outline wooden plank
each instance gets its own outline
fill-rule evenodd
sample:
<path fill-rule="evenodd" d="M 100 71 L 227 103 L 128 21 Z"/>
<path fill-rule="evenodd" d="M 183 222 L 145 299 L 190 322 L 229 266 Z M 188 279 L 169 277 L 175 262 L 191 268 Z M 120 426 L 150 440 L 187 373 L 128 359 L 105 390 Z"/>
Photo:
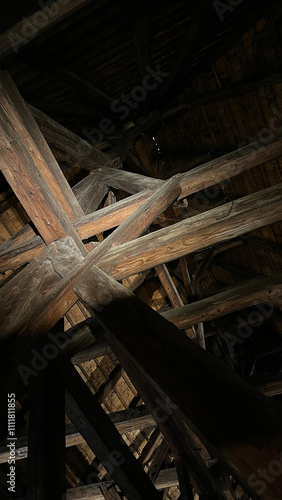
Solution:
<path fill-rule="evenodd" d="M 129 363 L 137 366 L 146 379 L 161 395 L 165 394 L 176 405 L 189 424 L 216 452 L 219 458 L 223 458 L 231 474 L 235 476 L 255 500 L 259 497 L 248 479 L 257 473 L 258 468 L 268 467 L 270 460 L 279 460 L 279 452 L 282 444 L 281 423 L 281 409 L 277 402 L 259 394 L 226 366 L 219 362 L 178 330 L 144 303 L 140 301 L 99 269 L 93 267 L 79 279 L 74 289 L 90 310 L 94 312 L 105 329 L 108 340 L 116 355 L 128 360 L 125 369 Z M 271 499 L 280 500 L 282 491 L 279 482 L 267 484 L 265 492 L 261 494 L 261 498 L 267 500 Z M 239 392 L 242 405 L 235 407 L 234 402 Z M 201 377 L 195 377 L 194 373 L 200 373 Z"/>
<path fill-rule="evenodd" d="M 116 279 L 121 279 L 175 259 L 221 242 L 231 240 L 250 231 L 272 224 L 281 220 L 282 216 L 281 205 L 282 185 L 278 185 L 223 205 L 176 224 L 144 236 L 132 242 L 127 243 L 109 251 L 99 262 L 99 267 Z"/>
<path fill-rule="evenodd" d="M 89 0 L 70 0 L 66 2 L 59 0 L 52 5 L 48 4 L 41 9 L 38 10 L 29 16 L 24 18 L 8 30 L 1 34 L 0 39 L 0 59 L 3 59 L 13 52 L 17 52 L 24 46 L 43 33 L 46 29 L 50 29 L 54 25 L 73 13 L 77 10 L 89 3 Z"/>
<path fill-rule="evenodd" d="M 76 199 L 67 181 L 55 159 L 36 122 L 22 98 L 11 78 L 7 72 L 2 72 L 0 80 L 0 94 L 2 113 L 7 116 L 14 129 L 31 158 L 38 168 L 41 175 L 44 179 L 65 212 L 72 222 L 85 214 Z"/>
<path fill-rule="evenodd" d="M 66 396 L 66 409 L 69 417 L 84 437 L 88 444 L 95 454 L 97 458 L 104 466 L 112 478 L 118 485 L 123 493 L 130 500 L 134 500 L 161 499 L 152 483 L 119 434 L 114 425 L 98 403 L 67 357 L 60 353 L 52 362 L 55 367 L 57 372 L 66 385 L 67 389 Z"/>
<path fill-rule="evenodd" d="M 121 434 L 137 430 L 141 430 L 147 427 L 155 426 L 155 421 L 144 405 L 133 409 L 129 409 L 109 414 L 109 417 Z M 65 446 L 67 447 L 76 446 L 85 443 L 85 441 L 81 434 L 77 430 L 73 424 L 68 424 L 66 427 Z M 28 457 L 28 440 L 27 436 L 22 436 L 17 439 L 16 450 L 16 459 L 22 459 Z M 5 442 L 0 444 L 0 463 L 7 463 L 10 453 Z"/>
<path fill-rule="evenodd" d="M 85 214 L 89 214 L 95 211 L 98 207 L 107 193 L 108 189 L 99 171 L 95 171 L 83 179 L 77 184 L 72 188 L 73 192 L 77 199 Z"/>
<path fill-rule="evenodd" d="M 104 166 L 114 167 L 114 165 L 109 157 L 93 145 L 88 142 L 67 129 L 52 119 L 42 112 L 30 105 L 28 105 L 29 109 L 36 121 L 43 135 L 50 146 L 54 151 L 60 154 L 67 155 L 67 162 L 80 164 L 82 167 L 91 171 Z"/>
<path fill-rule="evenodd" d="M 65 459 L 65 393 L 63 384 L 58 379 L 55 371 L 48 367 L 44 374 L 41 375 L 41 385 L 32 393 L 29 418 L 28 450 L 29 448 L 28 465 L 27 496 L 29 500 L 48 500 L 51 498 L 55 500 L 65 500 L 66 496 Z"/>

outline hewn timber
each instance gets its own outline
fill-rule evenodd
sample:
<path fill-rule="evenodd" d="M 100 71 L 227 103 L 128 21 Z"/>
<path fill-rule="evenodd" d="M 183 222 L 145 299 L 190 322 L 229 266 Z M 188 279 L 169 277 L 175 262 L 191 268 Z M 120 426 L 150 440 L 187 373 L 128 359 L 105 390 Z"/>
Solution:
<path fill-rule="evenodd" d="M 260 394 L 246 383 L 226 366 L 219 362 L 187 337 L 148 306 L 139 300 L 121 285 L 117 283 L 97 267 L 94 266 L 79 279 L 75 286 L 75 291 L 88 307 L 90 311 L 95 311 L 99 320 L 106 330 L 106 336 L 117 357 L 121 354 L 124 368 L 130 363 L 137 367 L 147 380 L 159 393 L 161 397 L 164 393 L 175 404 L 200 438 L 212 448 L 218 457 L 224 460 L 231 474 L 235 476 L 254 499 L 258 499 L 254 481 L 259 468 L 268 467 L 270 460 L 279 460 L 282 443 L 281 422 L 282 410 L 277 402 Z M 260 497 L 264 500 L 280 500 L 282 492 L 282 485 L 277 481 L 267 485 Z M 239 406 L 233 405 L 239 392 L 241 402 Z M 195 372 L 201 375 L 195 377 Z"/>
<path fill-rule="evenodd" d="M 197 324 L 215 319 L 231 313 L 235 311 L 249 307 L 253 305 L 269 302 L 273 305 L 277 299 L 282 296 L 282 272 L 271 277 L 249 280 L 232 288 L 214 295 L 176 309 L 165 312 L 163 316 L 181 329 L 186 328 L 192 325 Z M 270 309 L 266 307 L 266 310 Z"/>
<path fill-rule="evenodd" d="M 40 35 L 47 29 L 49 28 L 87 4 L 90 0 L 70 0 L 66 2 L 65 1 L 57 0 L 50 5 L 48 4 L 35 12 L 28 17 L 24 18 L 0 36 L 0 58 L 1 60 L 13 52 L 18 52 L 20 48 L 31 42 L 35 38 Z M 45 21 L 42 23 L 42 18 Z"/>
<path fill-rule="evenodd" d="M 180 198 L 187 196 L 216 183 L 231 177 L 242 172 L 279 156 L 282 151 L 282 139 L 278 137 L 272 141 L 265 145 L 261 143 L 256 143 L 224 156 L 221 158 L 195 168 L 188 172 L 179 176 L 179 181 L 182 191 Z M 131 196 L 115 204 L 83 217 L 74 222 L 74 226 L 81 238 L 86 239 L 99 233 L 119 225 L 123 222 L 146 200 L 151 196 L 152 192 L 149 190 Z M 23 252 L 21 258 L 21 264 L 28 261 L 29 255 L 26 261 Z"/>
<path fill-rule="evenodd" d="M 61 206 L 62 199 L 67 199 L 55 192 L 58 185 L 55 180 L 54 193 L 51 181 L 55 176 L 47 164 L 45 158 L 46 150 L 44 140 L 39 131 L 35 131 L 36 124 L 25 106 L 19 93 L 8 77 L 4 76 L 0 80 L 0 99 L 1 103 L 0 122 L 3 132 L 0 139 L 0 150 L 2 158 L 0 167 L 5 177 L 46 243 L 50 243 L 56 239 L 71 235 L 78 245 L 83 253 L 87 252 L 84 247 L 79 236 L 73 227 L 67 214 Z M 71 194 L 81 212 L 83 212 L 70 189 Z M 33 149 L 38 138 L 39 149 Z M 72 211 L 74 206 L 70 203 L 66 203 Z M 60 168 L 55 164 L 54 168 L 57 172 Z M 37 151 L 38 157 L 34 158 Z"/>
<path fill-rule="evenodd" d="M 53 151 L 66 156 L 66 161 L 70 163 L 78 163 L 84 168 L 91 171 L 98 168 L 105 166 L 113 167 L 114 166 L 110 158 L 96 147 L 67 129 L 52 119 L 42 112 L 30 105 L 28 106 L 48 144 L 49 144 Z"/>
<path fill-rule="evenodd" d="M 0 246 L 0 272 L 4 272 L 8 270 L 14 270 L 32 260 L 41 254 L 46 246 L 44 242 L 40 236 L 34 236 L 34 237 L 23 242 L 16 239 L 12 241 L 9 240 Z M 16 236 L 18 236 L 18 232 Z"/>
<path fill-rule="evenodd" d="M 63 380 L 66 387 L 66 411 L 69 417 L 84 437 L 86 441 L 95 454 L 97 458 L 103 465 L 120 488 L 123 494 L 130 500 L 135 500 L 160 499 L 160 496 L 152 483 L 121 437 L 119 433 L 110 419 L 101 407 L 67 357 L 61 353 L 52 361 L 61 380 Z"/>
<path fill-rule="evenodd" d="M 101 174 L 103 178 L 105 183 L 112 187 L 116 188 L 121 189 L 129 193 L 134 194 L 149 189 L 159 188 L 165 181 L 142 175 L 121 170 L 114 169 L 110 168 L 102 168 Z"/>
<path fill-rule="evenodd" d="M 77 184 L 72 189 L 77 199 L 85 214 L 89 214 L 96 211 L 106 194 L 108 190 L 107 186 L 102 177 L 99 171 L 96 171 L 89 175 L 83 179 Z"/>
<path fill-rule="evenodd" d="M 149 427 L 155 426 L 155 420 L 144 406 L 141 406 L 134 409 L 125 410 L 109 414 L 109 417 L 117 429 L 121 434 Z M 85 443 L 85 441 L 81 434 L 79 433 L 73 424 L 68 424 L 66 427 L 65 446 L 67 447 L 76 446 Z M 16 450 L 16 459 L 22 459 L 28 456 L 28 436 L 24 436 L 17 439 Z M 10 453 L 5 442 L 0 444 L 0 463 L 7 463 Z"/>
<path fill-rule="evenodd" d="M 267 189 L 231 202 L 195 216 L 191 218 L 141 237 L 137 240 L 127 243 L 109 251 L 99 262 L 99 267 L 116 279 L 121 279 L 151 268 L 157 265 L 171 261 L 188 254 L 224 241 L 228 241 L 253 230 L 278 222 L 282 219 L 282 184 Z"/>
<path fill-rule="evenodd" d="M 84 215 L 84 213 L 74 195 L 62 171 L 56 161 L 36 122 L 22 98 L 11 78 L 6 72 L 1 72 L 0 84 L 1 113 L 8 118 L 10 124 L 14 129 L 22 144 L 37 167 L 39 176 L 43 177 L 49 187 L 60 205 L 71 221 L 73 221 Z"/>

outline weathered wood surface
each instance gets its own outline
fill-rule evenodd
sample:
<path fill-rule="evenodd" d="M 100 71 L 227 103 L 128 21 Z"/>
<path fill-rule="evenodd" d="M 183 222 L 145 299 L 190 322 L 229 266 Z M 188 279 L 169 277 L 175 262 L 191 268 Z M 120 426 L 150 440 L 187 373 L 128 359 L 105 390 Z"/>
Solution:
<path fill-rule="evenodd" d="M 65 355 L 60 354 L 52 361 L 61 380 L 63 380 L 66 387 L 66 410 L 69 417 L 83 436 L 99 461 L 104 463 L 103 464 L 128 500 L 134 500 L 161 499 L 153 484 L 150 480 L 121 437 L 114 425 L 101 407 L 69 360 Z"/>
<path fill-rule="evenodd" d="M 107 192 L 108 188 L 101 175 L 100 171 L 96 171 L 91 174 L 93 175 L 88 175 L 72 188 L 73 192 L 77 199 L 85 214 L 89 214 L 96 211 L 96 210 L 105 196 Z"/>
<path fill-rule="evenodd" d="M 42 144 L 41 133 L 35 129 L 37 126 L 26 108 L 18 91 L 8 78 L 2 75 L 0 82 L 0 100 L 1 104 L 0 117 L 0 123 L 3 130 L 0 140 L 1 163 L 0 167 L 5 177 L 46 243 L 50 243 L 56 239 L 61 238 L 70 233 L 83 252 L 85 251 L 83 244 L 73 227 L 68 217 L 69 213 L 68 206 L 72 211 L 75 205 L 73 205 L 70 198 L 63 195 L 61 188 L 57 182 L 54 172 L 60 171 L 58 165 L 54 165 L 54 171 L 49 170 L 45 157 L 47 145 Z M 80 215 L 82 212 L 68 184 L 69 190 L 73 199 L 77 205 Z M 36 143 L 40 144 L 40 149 L 37 149 Z M 56 185 L 61 192 L 56 191 Z M 69 202 L 63 204 L 64 199 Z M 54 185 L 51 189 L 51 186 L 54 179 Z"/>
<path fill-rule="evenodd" d="M 180 329 L 189 327 L 189 326 L 218 318 L 238 310 L 246 308 L 256 304 L 260 304 L 265 302 L 269 302 L 273 305 L 277 298 L 281 297 L 282 293 L 282 274 L 280 273 L 271 277 L 249 280 L 232 288 L 214 295 L 183 306 L 184 307 L 162 313 L 164 317 L 176 325 Z"/>
<path fill-rule="evenodd" d="M 144 303 L 140 301 L 121 285 L 115 282 L 98 268 L 94 266 L 76 283 L 75 290 L 90 310 L 95 311 L 99 320 L 106 329 L 108 340 L 118 358 L 120 352 L 143 373 L 148 382 L 154 386 L 161 395 L 166 394 L 179 409 L 204 443 L 208 443 L 221 459 L 223 458 L 231 473 L 236 476 L 253 498 L 258 498 L 255 489 L 250 485 L 249 478 L 261 467 L 268 467 L 270 460 L 278 460 L 282 444 L 281 422 L 282 408 L 278 403 L 258 393 L 234 373 L 198 346 Z M 260 497 L 264 500 L 280 500 L 282 492 L 282 486 L 278 481 L 267 485 L 266 490 Z M 241 405 L 233 405 L 239 392 Z"/>
<path fill-rule="evenodd" d="M 70 163 L 78 163 L 84 168 L 90 170 L 90 171 L 105 166 L 113 167 L 111 159 L 105 154 L 97 148 L 64 127 L 52 119 L 42 112 L 30 105 L 28 106 L 46 140 L 52 149 L 56 152 L 67 156 L 67 161 Z"/>
<path fill-rule="evenodd" d="M 116 427 L 118 431 L 122 434 L 124 433 L 155 426 L 155 421 L 148 411 L 143 405 L 134 409 L 129 409 L 109 414 L 109 417 Z M 68 424 L 66 427 L 65 446 L 67 447 L 76 446 L 85 443 L 85 441 L 81 434 L 79 433 L 73 424 Z M 16 446 L 17 454 L 16 459 L 22 459 L 28 456 L 28 436 L 18 437 Z M 7 463 L 10 452 L 7 449 L 6 443 L 0 443 L 0 463 Z"/>
<path fill-rule="evenodd" d="M 0 85 L 1 113 L 8 118 L 18 137 L 34 163 L 38 168 L 40 177 L 44 179 L 47 184 L 64 211 L 71 221 L 83 216 L 84 213 L 74 195 L 62 171 L 58 165 L 36 122 L 22 98 L 11 78 L 6 72 L 1 72 Z"/>
<path fill-rule="evenodd" d="M 40 236 L 34 236 L 34 237 L 25 241 L 21 241 L 16 239 L 13 241 L 9 240 L 0 246 L 0 272 L 5 272 L 8 270 L 14 270 L 39 256 L 46 247 L 45 243 Z M 29 235 L 31 232 L 29 230 Z"/>
<path fill-rule="evenodd" d="M 275 223 L 282 219 L 282 185 L 278 185 L 248 196 L 239 199 L 195 216 L 191 218 L 141 237 L 137 240 L 127 243 L 109 251 L 99 262 L 99 267 L 116 279 L 121 279 L 178 258 L 182 256 L 216 244 L 223 241 L 227 241 L 253 230 Z"/>
<path fill-rule="evenodd" d="M 102 168 L 101 173 L 105 183 L 110 186 L 115 188 L 120 189 L 132 194 L 135 194 L 141 191 L 147 190 L 158 189 L 165 181 L 130 172 L 108 168 Z"/>
<path fill-rule="evenodd" d="M 239 199 L 190 218 L 171 226 L 142 237 L 135 241 L 109 251 L 99 264 L 107 273 L 119 279 L 132 275 L 183 256 L 227 240 L 231 240 L 236 237 L 259 228 L 280 221 L 282 217 L 281 206 L 282 186 L 278 185 L 254 194 L 243 197 Z M 79 228 L 80 221 L 73 223 L 81 237 L 90 237 L 92 231 L 84 225 L 87 230 L 84 234 Z M 90 228 L 95 218 L 97 224 L 96 231 L 100 232 L 98 220 L 99 216 L 99 211 L 90 215 L 91 221 Z M 114 206 L 101 210 L 108 213 L 106 217 L 110 221 L 115 212 Z M 128 207 L 131 207 L 131 201 L 129 197 L 123 207 L 127 206 L 123 213 L 125 221 L 129 215 Z M 148 193 L 140 193 L 137 197 L 146 198 Z M 138 198 L 137 207 L 141 199 Z"/>

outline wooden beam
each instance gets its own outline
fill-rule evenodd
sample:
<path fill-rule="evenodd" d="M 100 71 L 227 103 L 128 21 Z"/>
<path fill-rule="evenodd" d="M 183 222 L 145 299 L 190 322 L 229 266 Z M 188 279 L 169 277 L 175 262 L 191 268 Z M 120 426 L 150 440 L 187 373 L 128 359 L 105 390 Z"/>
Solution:
<path fill-rule="evenodd" d="M 117 429 L 121 434 L 137 430 L 141 430 L 147 427 L 155 426 L 155 421 L 148 411 L 143 405 L 134 409 L 124 410 L 109 414 L 109 417 Z M 85 443 L 83 436 L 79 433 L 73 424 L 69 424 L 66 426 L 65 445 L 67 447 L 76 446 Z M 17 438 L 16 451 L 16 459 L 23 459 L 28 457 L 28 440 L 27 436 Z M 10 453 L 5 442 L 0 444 L 0 463 L 7 463 Z"/>
<path fill-rule="evenodd" d="M 0 141 L 0 149 L 3 160 L 1 167 L 2 172 L 46 243 L 50 243 L 56 239 L 71 234 L 83 253 L 86 251 L 79 237 L 73 227 L 68 217 L 75 218 L 83 213 L 76 200 L 65 178 L 60 185 L 59 180 L 63 175 L 57 164 L 52 163 L 53 167 L 47 165 L 47 158 L 52 156 L 35 122 L 26 107 L 19 93 L 8 76 L 2 75 L 0 82 L 0 100 L 1 104 L 0 121 L 3 131 Z"/>
<path fill-rule="evenodd" d="M 165 181 L 142 175 L 121 170 L 113 169 L 105 167 L 101 169 L 101 174 L 103 178 L 105 183 L 112 187 L 116 188 L 121 189 L 129 193 L 134 194 L 148 189 L 150 190 L 159 188 L 163 185 Z"/>
<path fill-rule="evenodd" d="M 28 500 L 48 500 L 51 498 L 55 500 L 64 500 L 66 496 L 65 459 L 65 394 L 64 387 L 52 369 L 48 367 L 44 374 L 41 374 L 41 385 L 34 390 L 32 394 L 29 417 L 29 423 L 28 446 L 29 451 L 28 458 L 28 470 L 27 493 Z"/>
<path fill-rule="evenodd" d="M 8 73 L 2 72 L 0 75 L 0 88 L 1 114 L 4 119 L 6 117 L 9 124 L 10 133 L 10 137 L 17 135 L 34 164 L 37 164 L 38 176 L 42 176 L 65 212 L 72 222 L 85 214 L 84 213 L 77 201 L 71 189 L 69 184 L 63 174 L 29 110 Z"/>
<path fill-rule="evenodd" d="M 280 221 L 282 217 L 281 207 L 282 185 L 278 185 L 248 196 L 241 198 L 198 215 L 169 227 L 164 228 L 142 237 L 137 240 L 109 251 L 99 262 L 99 267 L 116 279 L 120 279 L 176 259 L 185 255 L 224 241 L 228 241 L 248 232 Z"/>
<path fill-rule="evenodd" d="M 28 104 L 29 109 L 36 121 L 44 137 L 52 149 L 56 152 L 67 156 L 66 161 L 70 163 L 78 163 L 84 168 L 91 171 L 104 166 L 114 167 L 114 165 L 109 157 L 93 145 L 88 142 L 67 129 L 55 121 L 39 110 Z"/>
<path fill-rule="evenodd" d="M 57 372 L 67 387 L 66 398 L 66 409 L 69 417 L 79 430 L 98 459 L 103 465 L 120 488 L 123 494 L 130 500 L 134 500 L 161 499 L 152 483 L 119 434 L 114 425 L 98 403 L 67 357 L 61 353 L 52 362 L 55 366 Z"/>
<path fill-rule="evenodd" d="M 271 277 L 249 280 L 232 288 L 214 295 L 184 306 L 181 308 L 163 313 L 164 317 L 175 324 L 180 329 L 189 327 L 191 325 L 213 320 L 236 311 L 249 307 L 253 305 L 268 302 L 274 303 L 282 294 L 282 273 Z"/>
<path fill-rule="evenodd" d="M 182 192 L 179 198 L 184 197 L 207 187 L 215 183 L 226 179 L 279 156 L 282 150 L 282 142 L 281 138 L 275 138 L 275 140 L 266 145 L 255 143 L 230 154 L 226 155 L 220 159 L 215 160 L 196 168 L 185 174 L 181 174 L 178 178 L 181 186 Z M 148 190 L 132 196 L 115 204 L 83 217 L 74 223 L 75 228 L 82 239 L 86 239 L 99 233 L 119 225 L 123 222 L 146 200 L 151 196 L 152 192 Z M 24 251 L 21 256 L 20 264 L 27 262 L 30 257 L 30 253 L 25 261 Z M 3 271 L 10 269 L 2 267 Z"/>
<path fill-rule="evenodd" d="M 261 395 L 225 366 L 198 346 L 168 322 L 161 320 L 161 316 L 144 303 L 139 301 L 120 285 L 96 267 L 92 267 L 75 285 L 75 290 L 90 310 L 94 312 L 105 329 L 108 340 L 116 355 L 121 357 L 125 370 L 130 363 L 137 366 L 146 379 L 161 395 L 166 394 L 179 408 L 181 413 L 196 431 L 227 465 L 231 474 L 235 476 L 254 499 L 258 498 L 256 491 L 251 485 L 249 478 L 255 476 L 259 467 L 268 467 L 270 460 L 279 460 L 279 451 L 282 445 L 281 420 L 281 407 L 274 401 Z M 263 500 L 280 499 L 282 490 L 278 482 L 267 484 L 265 492 L 260 495 Z M 241 403 L 238 407 L 233 404 L 239 391 Z M 201 373 L 200 377 L 191 376 L 195 373 Z M 137 334 L 132 336 L 133 329 Z"/>
<path fill-rule="evenodd" d="M 4 59 L 13 52 L 18 52 L 21 48 L 29 43 L 48 29 L 72 14 L 77 10 L 89 3 L 89 0 L 70 0 L 66 2 L 57 1 L 52 5 L 48 5 L 38 10 L 29 16 L 24 18 L 8 30 L 1 34 L 0 39 L 0 60 Z M 41 22 L 44 18 L 44 23 Z"/>
<path fill-rule="evenodd" d="M 98 207 L 107 193 L 108 189 L 99 171 L 95 171 L 83 179 L 77 184 L 72 188 L 73 192 L 77 199 L 85 214 L 89 214 L 95 211 Z"/>
<path fill-rule="evenodd" d="M 40 236 L 36 236 L 26 241 L 21 241 L 18 239 L 19 233 L 17 233 L 13 241 L 9 240 L 0 246 L 0 272 L 5 272 L 8 270 L 14 270 L 20 267 L 20 266 L 29 262 L 35 258 L 40 255 L 46 246 L 44 242 Z M 29 229 L 32 228 L 28 225 Z M 31 232 L 29 230 L 29 235 Z"/>
<path fill-rule="evenodd" d="M 67 500 L 104 500 L 104 496 L 101 492 L 100 487 L 101 482 L 100 483 L 92 484 L 70 489 L 67 490 Z M 172 487 L 178 485 L 178 478 L 176 469 L 165 469 L 160 471 L 155 483 L 155 487 L 159 490 Z M 112 482 L 101 483 L 109 486 L 113 484 Z"/>

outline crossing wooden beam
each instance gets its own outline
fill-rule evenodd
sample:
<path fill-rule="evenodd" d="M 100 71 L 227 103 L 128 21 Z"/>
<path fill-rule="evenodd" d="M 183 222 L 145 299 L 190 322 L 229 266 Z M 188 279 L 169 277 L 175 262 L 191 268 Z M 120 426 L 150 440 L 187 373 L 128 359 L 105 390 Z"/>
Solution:
<path fill-rule="evenodd" d="M 224 460 L 231 474 L 235 476 L 255 500 L 259 497 L 249 478 L 254 477 L 260 467 L 268 467 L 269 460 L 278 460 L 282 444 L 281 421 L 281 407 L 274 401 L 261 395 L 225 366 L 198 346 L 144 303 L 140 301 L 98 268 L 94 266 L 77 281 L 75 291 L 88 307 L 90 311 L 94 311 L 106 331 L 107 338 L 116 355 L 121 361 L 125 369 L 131 364 L 137 367 L 148 382 L 159 392 L 160 396 L 164 394 L 170 398 L 200 437 L 212 448 L 219 458 Z M 267 485 L 265 492 L 260 495 L 263 500 L 280 499 L 282 490 L 278 481 Z M 239 392 L 241 403 L 237 408 L 234 402 Z M 201 373 L 200 377 L 194 377 L 195 373 Z"/>

